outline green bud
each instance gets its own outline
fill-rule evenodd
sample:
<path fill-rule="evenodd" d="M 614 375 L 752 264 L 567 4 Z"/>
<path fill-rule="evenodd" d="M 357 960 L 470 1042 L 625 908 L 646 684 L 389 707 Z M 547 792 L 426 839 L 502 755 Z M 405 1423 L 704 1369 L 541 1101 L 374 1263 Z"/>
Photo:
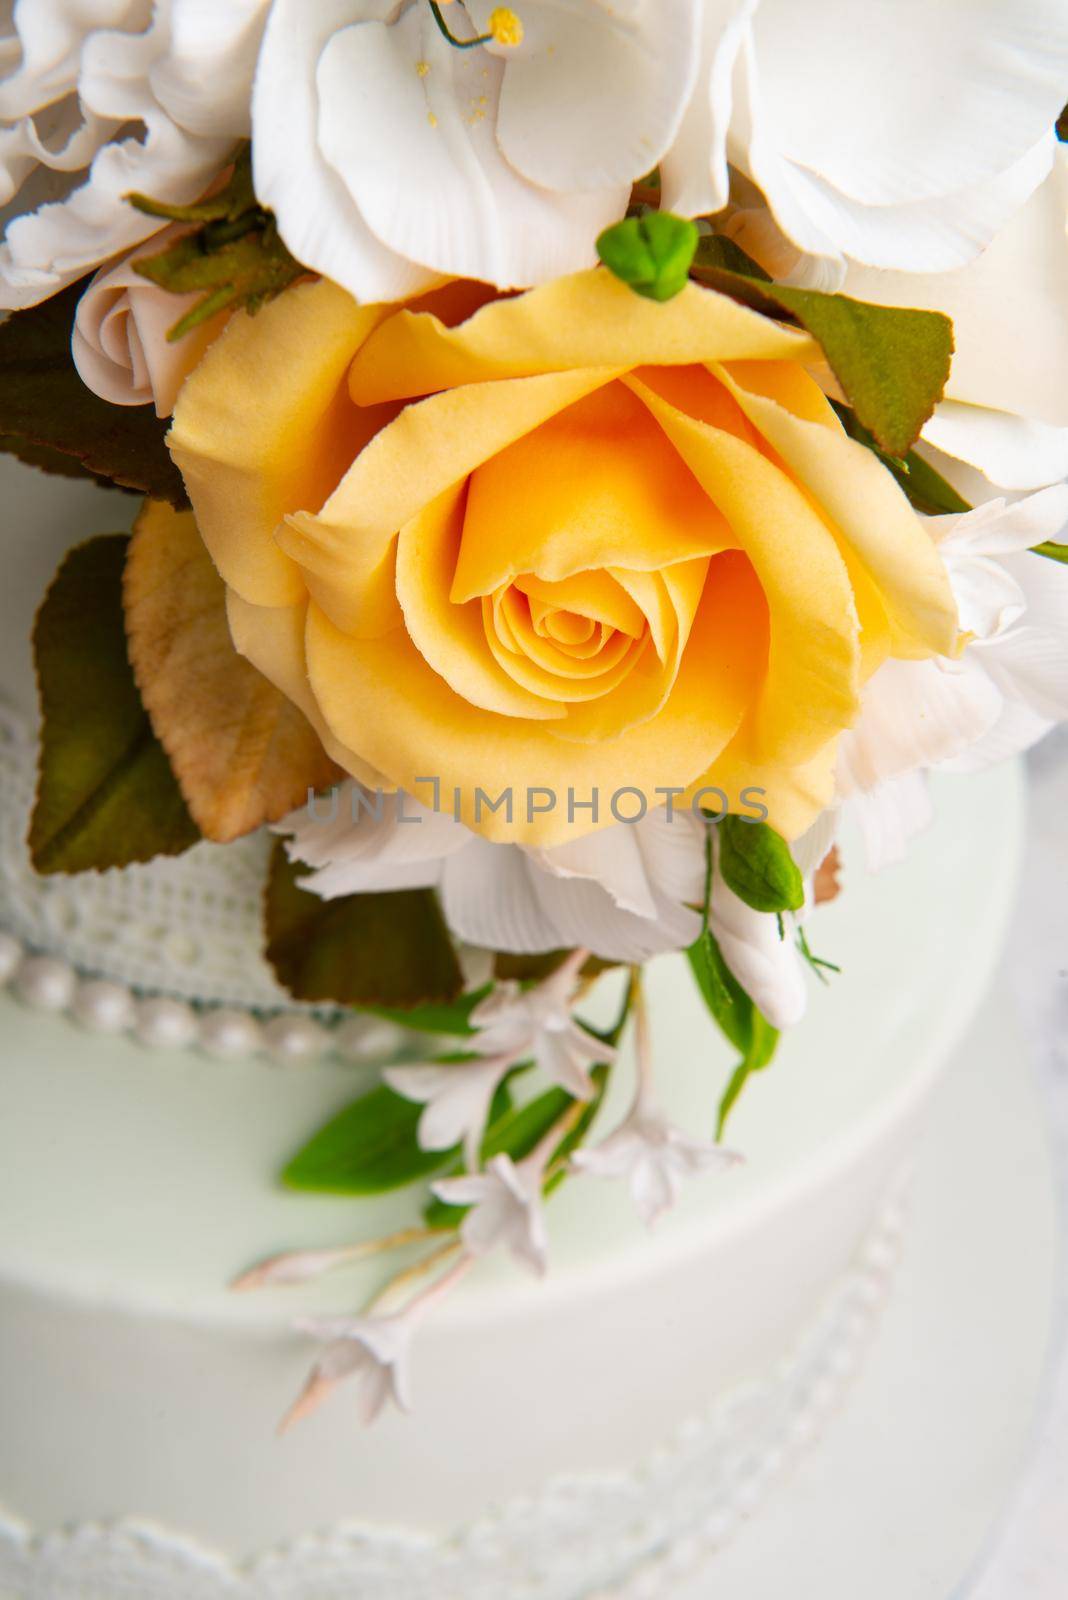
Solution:
<path fill-rule="evenodd" d="M 685 287 L 698 242 L 698 231 L 694 222 L 668 212 L 650 211 L 641 216 L 629 217 L 602 232 L 596 243 L 599 257 L 609 270 L 640 295 L 661 302 L 671 299 Z"/>

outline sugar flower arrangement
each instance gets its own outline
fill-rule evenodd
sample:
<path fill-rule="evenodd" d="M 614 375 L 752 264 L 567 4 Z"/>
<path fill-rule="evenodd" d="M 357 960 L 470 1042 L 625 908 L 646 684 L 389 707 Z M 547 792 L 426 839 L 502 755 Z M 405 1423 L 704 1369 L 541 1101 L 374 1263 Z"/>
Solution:
<path fill-rule="evenodd" d="M 355 1194 L 422 1182 L 425 1222 L 391 1239 L 267 1258 L 238 1284 L 297 1283 L 394 1244 L 426 1246 L 380 1306 L 309 1327 L 322 1346 L 292 1419 L 355 1377 L 365 1418 L 406 1399 L 408 1338 L 419 1319 L 483 1254 L 501 1248 L 540 1274 L 548 1261 L 544 1200 L 560 1182 L 624 1178 L 646 1223 L 670 1206 L 687 1176 L 737 1159 L 719 1140 L 732 1103 L 805 1008 L 814 907 L 836 891 L 834 840 L 844 811 L 859 819 L 872 866 L 896 858 L 928 817 L 930 770 L 971 771 L 1026 748 L 1068 712 L 1068 392 L 1068 161 L 1056 128 L 1068 91 L 1068 14 L 1058 0 L 944 0 L 935 31 L 920 0 L 874 9 L 853 29 L 827 1 L 559 0 L 249 0 L 17 1 L 0 33 L 0 308 L 0 446 L 36 466 L 117 485 L 144 498 L 131 535 L 102 535 L 70 551 L 42 602 L 34 635 L 44 723 L 30 849 L 40 873 L 95 872 L 275 828 L 263 937 L 273 969 L 298 1001 L 375 1010 L 442 1039 L 435 1058 L 397 1065 L 291 1161 L 294 1186 L 335 1189 L 339 1154 Z M 708 1129 L 676 1129 L 660 1109 L 642 991 L 641 964 L 661 951 L 685 951 L 709 1010 L 739 1058 Z M 639 1066 L 630 1110 L 614 1129 L 596 1119 L 626 1029 Z M 606 1031 L 575 1014 L 593 975 L 622 968 L 620 1015 Z"/>

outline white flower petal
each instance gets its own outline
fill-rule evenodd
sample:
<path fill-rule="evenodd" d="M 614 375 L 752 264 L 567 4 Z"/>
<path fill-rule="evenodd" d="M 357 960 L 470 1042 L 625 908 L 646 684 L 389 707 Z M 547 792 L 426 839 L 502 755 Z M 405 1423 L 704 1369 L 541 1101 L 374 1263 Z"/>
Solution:
<path fill-rule="evenodd" d="M 697 79 L 673 146 L 661 160 L 662 206 L 685 216 L 704 216 L 719 212 L 727 203 L 729 188 L 727 136 L 732 107 L 734 65 L 758 0 L 705 0 L 702 23 L 703 43 Z"/>
<path fill-rule="evenodd" d="M 475 1167 L 494 1094 L 510 1063 L 499 1058 L 466 1062 L 392 1067 L 382 1073 L 385 1083 L 400 1096 L 426 1105 L 416 1130 L 420 1148 L 426 1150 L 445 1150 L 463 1142 L 468 1166 Z"/>
<path fill-rule="evenodd" d="M 941 401 L 921 432 L 924 443 L 953 458 L 978 468 L 993 484 L 1009 489 L 1027 489 L 1057 484 L 1068 475 L 1068 427 L 1056 426 L 1012 413 L 952 400 Z"/>
<path fill-rule="evenodd" d="M 1007 699 L 1020 701 L 1041 717 L 1056 721 L 1068 718 L 1068 635 L 1025 624 L 1009 630 L 983 649 L 982 660 L 985 670 Z"/>
<path fill-rule="evenodd" d="M 912 772 L 887 780 L 868 790 L 855 792 L 846 804 L 860 825 L 869 870 L 874 872 L 903 859 L 912 838 L 930 825 L 934 817 L 934 808 L 926 775 L 921 772 Z"/>
<path fill-rule="evenodd" d="M 1058 427 L 1068 426 L 1068 393 L 1060 375 L 1068 368 L 1068 305 L 1063 287 L 1068 275 L 1068 237 L 1064 228 L 1068 209 L 1068 149 L 1056 146 L 1052 171 L 1024 206 L 978 258 L 960 270 L 925 275 L 912 269 L 897 274 L 851 267 L 845 286 L 850 295 L 886 304 L 916 306 L 943 311 L 953 319 L 956 346 L 946 398 Z M 925 429 L 925 436 L 952 455 L 958 453 L 963 434 L 945 445 L 945 430 L 936 423 L 939 439 Z M 995 478 L 1009 487 L 1023 487 L 1007 478 Z M 954 417 L 953 428 L 962 428 L 965 419 Z"/>
<path fill-rule="evenodd" d="M 1043 738 L 1053 725 L 1051 720 L 1043 717 L 1022 702 L 1005 700 L 998 718 L 990 730 L 958 756 L 940 764 L 940 769 L 959 774 L 971 774 L 1022 753 Z"/>
<path fill-rule="evenodd" d="M 160 103 L 176 123 L 195 134 L 236 140 L 250 137 L 250 96 L 258 53 L 271 0 L 171 0 L 169 49 L 166 57 L 153 71 L 152 84 Z"/>
<path fill-rule="evenodd" d="M 1010 503 L 1001 498 L 993 499 L 965 513 L 923 518 L 943 555 L 1005 555 L 1025 551 L 1044 541 L 1057 539 L 1068 521 L 1068 485 L 1057 484 Z"/>
<path fill-rule="evenodd" d="M 529 0 L 519 8 L 525 34 L 520 48 L 491 47 L 505 65 L 496 137 L 506 161 L 527 179 L 548 189 L 589 191 L 632 183 L 654 168 L 675 137 L 694 82 L 698 60 L 697 38 L 701 12 L 700 0 Z M 478 33 L 484 33 L 497 0 L 470 0 L 466 8 Z"/>
<path fill-rule="evenodd" d="M 275 212 L 281 237 L 293 255 L 305 265 L 342 285 L 363 301 L 403 298 L 433 283 L 435 274 L 385 247 L 368 226 L 344 181 L 322 156 L 318 140 L 321 117 L 330 122 L 334 108 L 320 106 L 317 70 L 322 53 L 333 36 L 353 23 L 354 0 L 273 0 L 258 64 L 252 102 L 254 180 L 258 198 Z M 391 115 L 372 131 L 371 145 L 359 144 L 359 160 L 372 168 L 367 149 L 382 150 L 381 129 L 394 127 Z M 395 9 L 392 0 L 361 0 L 363 17 L 386 17 Z M 353 96 L 352 84 L 346 86 L 346 99 Z"/>
<path fill-rule="evenodd" d="M 954 757 L 987 732 L 1001 713 L 1001 696 L 975 658 L 977 649 L 971 645 L 960 662 L 945 664 L 928 661 L 888 661 L 877 671 L 862 692 L 862 712 L 855 726 L 843 734 L 839 742 L 838 781 L 840 795 L 847 797 L 859 790 L 867 790 L 886 779 Z"/>
<path fill-rule="evenodd" d="M 985 640 L 1000 632 L 1019 619 L 1025 609 L 1026 601 L 1021 589 L 1001 563 L 985 556 L 969 556 L 955 558 L 950 564 L 950 576 L 954 597 L 957 601 L 960 628 Z"/>
<path fill-rule="evenodd" d="M 111 269 L 102 269 L 92 280 L 79 300 L 72 336 L 72 357 L 83 382 L 96 394 L 116 405 L 154 404 L 160 418 L 171 415 L 181 385 L 219 330 L 222 318 L 212 318 L 176 342 L 168 339 L 168 330 L 199 301 L 199 294 L 173 295 L 136 273 L 129 257 Z M 166 248 L 167 235 L 162 236 L 156 248 Z"/>
<path fill-rule="evenodd" d="M 477 837 L 463 855 L 445 863 L 442 881 L 442 902 L 447 923 L 462 940 L 491 949 L 523 953 L 556 949 L 564 942 L 532 888 L 531 869 L 519 847 L 493 843 Z"/>
<path fill-rule="evenodd" d="M 427 7 L 417 6 L 402 12 L 395 22 L 366 21 L 336 31 L 321 51 L 316 77 L 320 99 L 318 147 L 377 238 L 397 254 L 437 272 L 484 279 L 502 287 L 538 283 L 594 263 L 596 234 L 625 210 L 628 185 L 590 195 L 557 194 L 527 182 L 506 163 L 497 146 L 494 130 L 503 63 L 485 51 L 457 51 L 442 38 Z"/>
<path fill-rule="evenodd" d="M 807 994 L 800 960 L 788 924 L 780 934 L 779 920 L 775 915 L 758 912 L 747 905 L 727 886 L 717 868 L 713 882 L 709 923 L 728 968 L 768 1021 L 776 1028 L 787 1028 L 799 1021 L 806 1008 Z"/>
<path fill-rule="evenodd" d="M 861 20 L 849 0 L 823 0 L 815 9 L 792 0 L 762 0 L 754 22 L 758 67 L 775 117 L 777 141 L 795 163 L 811 170 L 839 192 L 874 208 L 939 198 L 992 179 L 1043 137 L 1062 108 L 1068 73 L 1068 15 L 1058 0 L 1021 0 L 1009 8 L 999 0 L 916 0 L 868 0 Z"/>
<path fill-rule="evenodd" d="M 808 879 L 822 863 L 835 842 L 839 825 L 839 815 L 836 807 L 829 807 L 822 811 L 806 832 L 791 843 L 790 852 L 803 878 Z"/>
<path fill-rule="evenodd" d="M 640 1218 L 645 1226 L 651 1227 L 657 1219 L 674 1205 L 678 1197 L 678 1181 L 670 1166 L 645 1149 L 634 1165 L 631 1174 L 631 1195 Z"/>

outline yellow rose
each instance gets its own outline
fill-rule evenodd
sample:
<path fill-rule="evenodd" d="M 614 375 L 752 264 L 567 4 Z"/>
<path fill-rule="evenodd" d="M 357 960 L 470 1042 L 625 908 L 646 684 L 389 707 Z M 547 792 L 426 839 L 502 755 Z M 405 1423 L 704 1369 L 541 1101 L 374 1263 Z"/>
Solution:
<path fill-rule="evenodd" d="M 888 473 L 846 434 L 802 363 L 820 358 L 812 339 L 693 284 L 666 305 L 643 300 L 600 268 L 486 304 L 488 290 L 454 283 L 406 306 L 361 306 L 326 280 L 293 288 L 257 315 L 235 317 L 183 388 L 170 439 L 207 545 L 226 584 L 235 645 L 309 715 L 336 761 L 364 782 L 428 795 L 425 779 L 440 779 L 442 804 L 489 837 L 544 845 L 613 821 L 608 797 L 625 787 L 655 806 L 668 790 L 764 788 L 773 823 L 792 838 L 830 797 L 836 736 L 856 718 L 861 685 L 887 656 L 922 657 L 953 650 L 957 613 L 935 548 Z M 529 813 L 527 790 L 552 791 L 554 807 Z M 510 788 L 516 796 L 512 818 L 484 803 Z M 597 791 L 599 815 L 581 805 Z"/>

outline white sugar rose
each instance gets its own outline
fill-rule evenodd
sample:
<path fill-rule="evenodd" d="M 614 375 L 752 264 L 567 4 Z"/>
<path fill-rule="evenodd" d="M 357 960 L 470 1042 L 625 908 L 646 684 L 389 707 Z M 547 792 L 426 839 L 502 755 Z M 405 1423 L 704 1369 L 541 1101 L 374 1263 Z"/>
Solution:
<path fill-rule="evenodd" d="M 514 12 L 487 0 L 454 1 L 442 13 L 457 40 L 489 35 L 487 44 L 460 50 L 446 40 L 423 0 L 273 0 L 256 77 L 253 110 L 254 177 L 258 198 L 275 211 L 282 240 L 299 260 L 366 301 L 403 298 L 441 274 L 476 278 L 503 287 L 534 285 L 594 263 L 596 234 L 625 211 L 632 182 L 655 166 L 674 138 L 696 73 L 699 0 L 563 0 L 516 0 Z"/>
<path fill-rule="evenodd" d="M 181 384 L 227 319 L 226 313 L 215 316 L 177 340 L 168 340 L 168 331 L 200 301 L 200 294 L 174 295 L 138 274 L 132 262 L 140 250 L 96 274 L 79 300 L 70 344 L 74 363 L 85 385 L 102 398 L 116 405 L 154 404 L 158 416 L 164 417 L 172 414 Z M 171 229 L 158 240 L 156 248 L 166 248 Z"/>
<path fill-rule="evenodd" d="M 1053 124 L 1068 97 L 1068 8 L 1056 0 L 870 0 L 861 7 L 839 0 L 704 0 L 704 53 L 698 82 L 678 139 L 661 165 L 665 205 L 694 216 L 718 211 L 727 204 L 729 169 L 758 185 L 782 234 L 795 246 L 795 279 L 826 288 L 840 282 L 847 259 L 885 268 L 937 272 L 956 268 L 975 256 L 1043 180 L 1054 156 Z"/>
<path fill-rule="evenodd" d="M 31 306 L 160 230 L 160 221 L 137 212 L 123 197 L 136 190 L 168 203 L 192 202 L 208 187 L 232 153 L 236 140 L 248 136 L 251 83 L 267 0 L 154 0 L 18 0 L 0 23 L 0 204 L 6 225 L 0 249 L 0 310 Z"/>

